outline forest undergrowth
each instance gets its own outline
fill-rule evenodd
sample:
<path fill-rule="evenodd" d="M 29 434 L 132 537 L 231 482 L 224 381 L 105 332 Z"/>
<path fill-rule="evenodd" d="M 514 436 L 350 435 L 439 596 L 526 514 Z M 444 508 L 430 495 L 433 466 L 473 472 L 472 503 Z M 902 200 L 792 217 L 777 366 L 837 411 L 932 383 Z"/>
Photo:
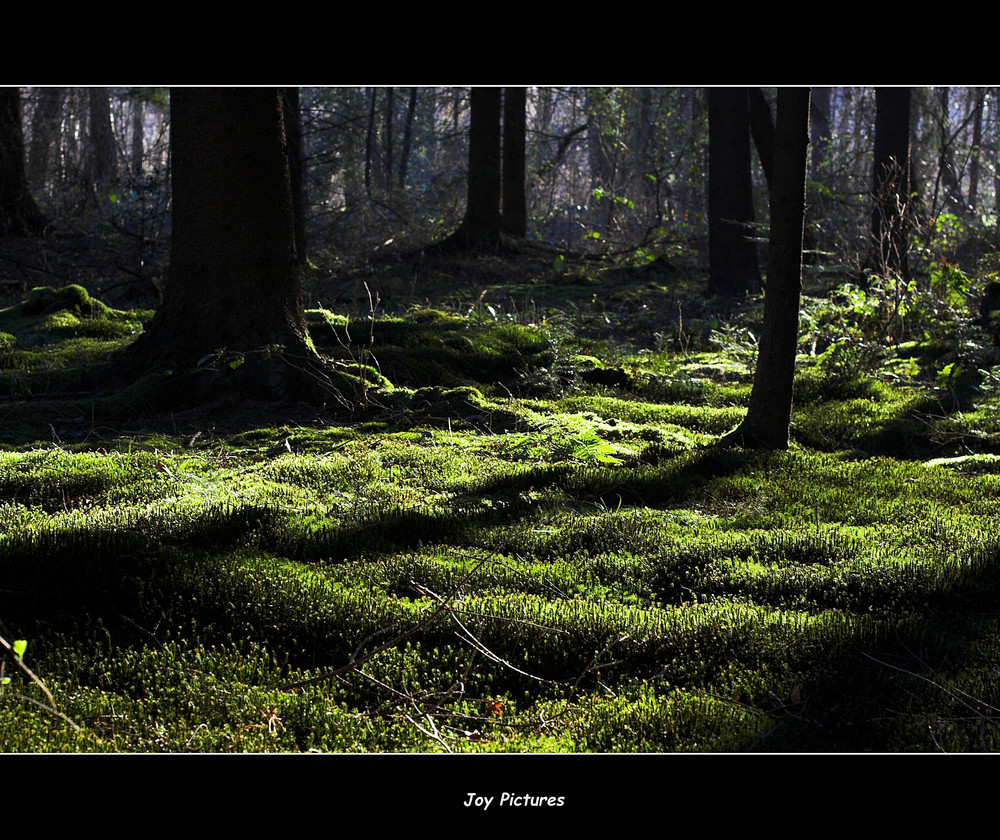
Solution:
<path fill-rule="evenodd" d="M 333 279 L 314 266 L 307 283 L 309 328 L 316 347 L 355 387 L 338 405 L 230 402 L 159 413 L 141 386 L 118 393 L 95 392 L 85 373 L 141 332 L 153 309 L 102 303 L 99 286 L 35 289 L 0 314 L 0 635 L 6 642 L 0 688 L 0 750 L 18 752 L 636 752 L 991 751 L 1000 746 L 1000 531 L 1000 355 L 965 299 L 948 298 L 949 285 L 866 290 L 820 274 L 807 274 L 790 450 L 767 454 L 712 446 L 741 419 L 750 393 L 762 299 L 729 305 L 703 297 L 703 279 L 687 279 L 653 261 L 612 266 L 538 254 L 388 262 Z M 907 306 L 884 307 L 896 293 Z"/>

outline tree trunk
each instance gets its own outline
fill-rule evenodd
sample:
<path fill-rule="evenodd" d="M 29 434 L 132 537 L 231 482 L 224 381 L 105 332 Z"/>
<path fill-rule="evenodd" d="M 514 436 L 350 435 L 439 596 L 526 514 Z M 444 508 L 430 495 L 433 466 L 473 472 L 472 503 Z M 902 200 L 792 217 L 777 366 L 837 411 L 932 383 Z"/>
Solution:
<path fill-rule="evenodd" d="M 38 88 L 38 99 L 31 123 L 31 141 L 28 151 L 28 176 L 30 184 L 41 194 L 45 191 L 50 175 L 50 162 L 53 148 L 58 148 L 62 107 L 65 96 L 65 88 Z"/>
<path fill-rule="evenodd" d="M 775 128 L 769 103 L 760 87 L 749 88 L 751 134 L 765 178 L 768 191 L 772 190 L 775 134 Z"/>
<path fill-rule="evenodd" d="M 764 304 L 764 322 L 760 340 L 758 359 L 747 414 L 742 424 L 722 439 L 723 445 L 765 449 L 788 449 L 801 290 L 802 246 L 805 208 L 806 160 L 809 138 L 809 116 L 810 92 L 809 88 L 779 88 L 778 99 L 774 167 L 774 184 L 770 194 L 771 224 L 768 254 L 768 270 Z"/>
<path fill-rule="evenodd" d="M 526 87 L 504 88 L 503 115 L 502 207 L 501 218 L 501 231 L 506 235 L 523 239 L 527 234 L 527 215 L 525 187 L 526 131 Z"/>
<path fill-rule="evenodd" d="M 709 294 L 736 297 L 760 288 L 760 274 L 755 243 L 752 239 L 754 218 L 750 148 L 750 116 L 748 92 L 746 88 L 712 88 L 708 90 L 709 120 Z"/>
<path fill-rule="evenodd" d="M 978 203 L 978 189 L 980 173 L 980 161 L 982 138 L 982 124 L 985 88 L 977 87 L 970 92 L 971 104 L 974 113 L 971 146 L 971 157 L 969 167 L 969 179 L 968 202 L 971 212 L 976 212 Z"/>
<path fill-rule="evenodd" d="M 381 145 L 382 155 L 382 185 L 384 189 L 391 190 L 395 176 L 393 159 L 394 155 L 393 127 L 394 117 L 394 87 L 385 88 L 383 123 L 383 133 Z"/>
<path fill-rule="evenodd" d="M 967 210 L 966 202 L 962 195 L 959 180 L 959 176 L 952 157 L 952 150 L 953 138 L 951 129 L 950 108 L 949 100 L 950 96 L 950 87 L 943 87 L 939 89 L 940 111 L 940 140 L 938 174 L 936 182 L 935 193 L 937 195 L 937 184 L 944 185 L 945 203 L 949 211 L 965 214 Z M 933 206 L 937 207 L 936 200 Z"/>
<path fill-rule="evenodd" d="M 369 199 L 373 197 L 372 174 L 374 164 L 373 160 L 375 153 L 375 138 L 376 132 L 375 127 L 377 88 L 368 88 L 369 104 L 369 111 L 365 145 L 364 181 L 366 193 Z"/>
<path fill-rule="evenodd" d="M 131 150 L 131 172 L 133 177 L 137 179 L 141 178 L 143 173 L 144 153 L 144 105 L 140 90 L 133 90 L 132 97 L 132 127 Z"/>
<path fill-rule="evenodd" d="M 303 171 L 303 142 L 301 122 L 300 91 L 297 87 L 284 89 L 283 104 L 283 118 L 287 142 L 288 161 L 294 223 L 296 253 L 299 264 L 303 265 L 306 258 L 305 214 L 306 198 Z"/>
<path fill-rule="evenodd" d="M 500 224 L 501 173 L 501 88 L 489 87 L 476 87 L 471 90 L 469 160 L 466 211 L 462 222 L 456 231 L 430 250 L 435 251 L 459 250 L 495 245 L 499 242 Z"/>
<path fill-rule="evenodd" d="M 25 156 L 21 116 L 20 89 L 16 87 L 2 87 L 0 91 L 0 235 L 30 235 L 43 233 L 47 221 L 35 204 L 28 187 L 25 165 Z"/>
<path fill-rule="evenodd" d="M 111 122 L 111 117 L 108 88 L 90 88 L 89 93 L 89 131 L 90 151 L 88 169 L 88 178 L 92 184 L 99 184 L 112 180 L 116 174 L 116 154 L 114 138 Z"/>
<path fill-rule="evenodd" d="M 164 299 L 146 333 L 130 347 L 130 362 L 142 372 L 175 371 L 176 396 L 195 402 L 211 398 L 203 382 L 215 387 L 220 376 L 235 376 L 241 388 L 252 395 L 273 398 L 303 391 L 302 368 L 315 375 L 319 359 L 307 337 L 295 251 L 294 224 L 280 89 L 180 89 L 171 90 L 171 125 L 173 200 L 171 258 Z M 188 376 L 189 370 L 208 376 Z"/>
<path fill-rule="evenodd" d="M 909 210 L 911 194 L 910 137 L 910 118 L 911 88 L 877 88 L 876 93 L 876 110 L 872 199 L 871 244 L 867 267 L 869 272 L 882 276 L 893 273 L 907 282 L 910 277 L 908 258 Z"/>
<path fill-rule="evenodd" d="M 404 126 L 399 167 L 398 186 L 401 191 L 405 185 L 412 140 L 412 133 L 417 103 L 418 87 L 411 87 Z"/>

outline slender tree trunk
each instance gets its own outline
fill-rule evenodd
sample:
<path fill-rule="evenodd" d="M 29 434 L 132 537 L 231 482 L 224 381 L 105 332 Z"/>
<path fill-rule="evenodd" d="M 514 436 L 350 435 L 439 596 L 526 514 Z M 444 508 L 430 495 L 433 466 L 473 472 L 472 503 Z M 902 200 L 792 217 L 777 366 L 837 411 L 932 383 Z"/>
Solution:
<path fill-rule="evenodd" d="M 941 114 L 939 148 L 939 161 L 937 182 L 943 185 L 945 194 L 945 202 L 949 210 L 964 214 L 967 209 L 966 202 L 962 195 L 958 176 L 952 156 L 952 146 L 953 140 L 951 128 L 950 109 L 950 89 L 942 86 L 939 90 L 939 95 Z"/>
<path fill-rule="evenodd" d="M 908 282 L 910 276 L 908 258 L 908 240 L 911 209 L 910 114 L 911 88 L 877 88 L 876 93 L 876 110 L 872 199 L 871 246 L 867 265 L 868 271 L 883 276 L 892 272 Z"/>
<path fill-rule="evenodd" d="M 139 90 L 134 90 L 131 101 L 132 109 L 131 165 L 130 169 L 133 177 L 138 179 L 142 176 L 144 160 L 144 105 Z"/>
<path fill-rule="evenodd" d="M 412 141 L 412 134 L 417 104 L 418 87 L 411 87 L 404 126 L 399 166 L 398 187 L 404 189 Z"/>
<path fill-rule="evenodd" d="M 755 243 L 752 239 L 754 218 L 750 149 L 750 114 L 748 90 L 744 88 L 712 88 L 708 90 L 709 120 L 709 294 L 737 297 L 760 287 L 760 274 Z"/>
<path fill-rule="evenodd" d="M 395 175 L 394 170 L 394 149 L 393 132 L 394 110 L 394 87 L 387 87 L 385 93 L 383 124 L 383 135 L 381 144 L 382 154 L 382 183 L 384 188 L 390 189 L 393 183 Z"/>
<path fill-rule="evenodd" d="M 28 186 L 21 116 L 20 89 L 16 87 L 0 87 L 0 235 L 31 235 L 43 233 L 46 221 L 34 202 Z"/>
<path fill-rule="evenodd" d="M 722 444 L 765 449 L 788 449 L 801 289 L 802 248 L 805 206 L 806 163 L 809 138 L 810 92 L 808 88 L 779 88 L 778 95 L 774 180 L 770 196 L 771 224 L 768 254 L 768 271 L 764 302 L 764 322 L 760 340 L 759 353 L 747 414 L 742 424 L 723 439 Z"/>
<path fill-rule="evenodd" d="M 980 173 L 980 162 L 982 139 L 982 122 L 984 103 L 984 88 L 978 87 L 970 91 L 971 105 L 974 110 L 971 146 L 971 157 L 969 169 L 969 181 L 968 202 L 972 212 L 976 211 L 978 204 L 978 189 Z"/>
<path fill-rule="evenodd" d="M 768 190 L 770 191 L 773 178 L 773 167 L 775 136 L 775 127 L 771 112 L 770 106 L 760 87 L 749 88 L 751 134 L 765 178 Z"/>
<path fill-rule="evenodd" d="M 375 143 L 376 137 L 375 124 L 377 88 L 368 88 L 369 104 L 369 113 L 365 144 L 364 184 L 367 196 L 370 200 L 373 194 L 372 173 L 374 166 L 373 160 L 375 153 Z"/>
<path fill-rule="evenodd" d="M 527 213 L 525 189 L 526 135 L 526 99 L 527 89 L 523 87 L 511 88 L 504 88 L 503 117 L 502 205 L 501 226 L 503 234 L 522 239 L 527 235 Z"/>
<path fill-rule="evenodd" d="M 89 93 L 89 129 L 90 151 L 88 174 L 91 184 L 99 184 L 112 180 L 116 174 L 116 154 L 114 138 L 111 122 L 111 117 L 108 88 L 90 88 Z"/>

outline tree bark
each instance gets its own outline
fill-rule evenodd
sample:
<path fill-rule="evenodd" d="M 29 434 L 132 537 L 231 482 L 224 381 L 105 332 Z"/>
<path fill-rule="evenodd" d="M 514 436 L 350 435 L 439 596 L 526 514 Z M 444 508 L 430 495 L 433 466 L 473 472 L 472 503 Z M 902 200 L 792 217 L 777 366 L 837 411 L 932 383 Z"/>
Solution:
<path fill-rule="evenodd" d="M 978 190 L 980 171 L 980 160 L 982 140 L 982 128 L 985 88 L 977 87 L 970 91 L 970 103 L 973 110 L 973 124 L 971 146 L 971 157 L 969 167 L 969 179 L 968 204 L 973 213 L 977 210 L 978 202 Z"/>
<path fill-rule="evenodd" d="M 88 170 L 88 177 L 92 184 L 104 183 L 114 178 L 116 174 L 116 151 L 112 127 L 108 88 L 92 88 L 88 90 L 89 98 L 89 138 L 90 144 Z"/>
<path fill-rule="evenodd" d="M 475 87 L 470 92 L 470 136 L 468 162 L 467 204 L 463 220 L 458 230 L 429 250 L 443 252 L 497 245 L 500 236 L 501 163 L 501 88 Z"/>
<path fill-rule="evenodd" d="M 503 137 L 501 230 L 506 235 L 523 239 L 527 234 L 527 211 L 525 189 L 526 145 L 526 99 L 527 89 L 523 87 L 504 88 L 503 111 Z"/>
<path fill-rule="evenodd" d="M 300 265 L 304 265 L 306 254 L 305 214 L 306 200 L 303 167 L 303 141 L 301 123 L 300 93 L 298 87 L 284 89 L 283 104 L 283 118 L 287 142 L 287 151 L 294 223 L 296 255 Z"/>
<path fill-rule="evenodd" d="M 772 189 L 775 134 L 775 127 L 771 112 L 770 106 L 763 92 L 759 87 L 749 88 L 751 134 L 765 178 L 768 190 Z"/>
<path fill-rule="evenodd" d="M 722 445 L 764 449 L 787 449 L 792 404 L 801 284 L 802 248 L 805 209 L 806 161 L 809 138 L 809 114 L 810 92 L 809 88 L 779 88 L 774 165 L 774 184 L 770 194 L 771 224 L 768 254 L 768 270 L 764 301 L 764 322 L 760 340 L 758 359 L 747 414 L 741 425 L 722 439 Z"/>
<path fill-rule="evenodd" d="M 138 179 L 142 177 L 144 160 L 144 104 L 140 89 L 134 89 L 131 96 L 132 118 L 131 156 L 130 168 L 133 178 Z"/>
<path fill-rule="evenodd" d="M 164 298 L 148 329 L 129 349 L 129 368 L 154 373 L 172 369 L 179 391 L 174 395 L 195 402 L 212 398 L 199 383 L 218 381 L 219 377 L 183 378 L 188 371 L 232 373 L 243 390 L 253 396 L 274 398 L 303 392 L 302 369 L 317 373 L 319 359 L 307 337 L 295 251 L 294 224 L 280 89 L 181 89 L 171 90 L 171 125 L 173 200 L 171 258 Z"/>
<path fill-rule="evenodd" d="M 38 90 L 38 99 L 31 123 L 31 142 L 28 151 L 27 167 L 29 181 L 33 188 L 41 193 L 45 191 L 50 175 L 50 163 L 52 150 L 57 144 L 60 133 L 61 112 L 65 96 L 65 89 L 44 87 Z"/>
<path fill-rule="evenodd" d="M 760 288 L 760 274 L 755 243 L 752 239 L 754 218 L 752 185 L 750 165 L 750 116 L 748 92 L 746 88 L 711 88 L 708 92 L 709 118 L 709 294 L 736 297 Z"/>
<path fill-rule="evenodd" d="M 35 235 L 44 233 L 46 220 L 35 204 L 29 189 L 26 175 L 23 130 L 21 122 L 20 88 L 0 88 L 0 235 Z"/>
<path fill-rule="evenodd" d="M 411 87 L 404 126 L 397 184 L 400 190 L 404 189 L 412 141 L 412 133 L 417 104 L 418 87 Z"/>

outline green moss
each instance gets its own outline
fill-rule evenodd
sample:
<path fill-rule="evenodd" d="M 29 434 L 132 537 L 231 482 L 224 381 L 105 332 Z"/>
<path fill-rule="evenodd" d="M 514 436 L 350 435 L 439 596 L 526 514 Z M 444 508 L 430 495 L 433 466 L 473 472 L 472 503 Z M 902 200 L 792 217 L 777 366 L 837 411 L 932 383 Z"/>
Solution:
<path fill-rule="evenodd" d="M 939 393 L 857 377 L 832 378 L 803 356 L 797 380 L 791 452 L 720 450 L 710 445 L 743 417 L 751 384 L 737 338 L 749 328 L 734 314 L 729 346 L 681 346 L 676 303 L 684 285 L 644 286 L 625 270 L 612 288 L 591 263 L 558 289 L 539 280 L 506 291 L 573 302 L 559 311 L 501 304 L 491 285 L 399 315 L 356 318 L 321 309 L 307 313 L 316 345 L 347 392 L 371 395 L 366 407 L 226 404 L 157 416 L 160 373 L 116 394 L 52 401 L 41 397 L 73 366 L 105 358 L 145 316 L 90 308 L 72 291 L 52 311 L 1 311 L 5 451 L 0 452 L 0 635 L 29 640 L 29 663 L 79 729 L 13 694 L 43 697 L 4 660 L 18 681 L 0 697 L 0 748 L 15 751 L 332 751 L 568 752 L 975 749 L 1000 743 L 988 712 L 996 704 L 999 533 L 996 407 L 987 393 L 960 415 L 946 408 Z M 720 317 L 692 293 L 684 299 L 684 331 L 701 321 L 707 337 Z M 489 284 L 505 281 L 502 260 L 462 263 Z M 582 379 L 583 370 L 622 373 L 622 386 Z M 31 305 L 43 310 L 53 298 L 40 291 Z"/>

